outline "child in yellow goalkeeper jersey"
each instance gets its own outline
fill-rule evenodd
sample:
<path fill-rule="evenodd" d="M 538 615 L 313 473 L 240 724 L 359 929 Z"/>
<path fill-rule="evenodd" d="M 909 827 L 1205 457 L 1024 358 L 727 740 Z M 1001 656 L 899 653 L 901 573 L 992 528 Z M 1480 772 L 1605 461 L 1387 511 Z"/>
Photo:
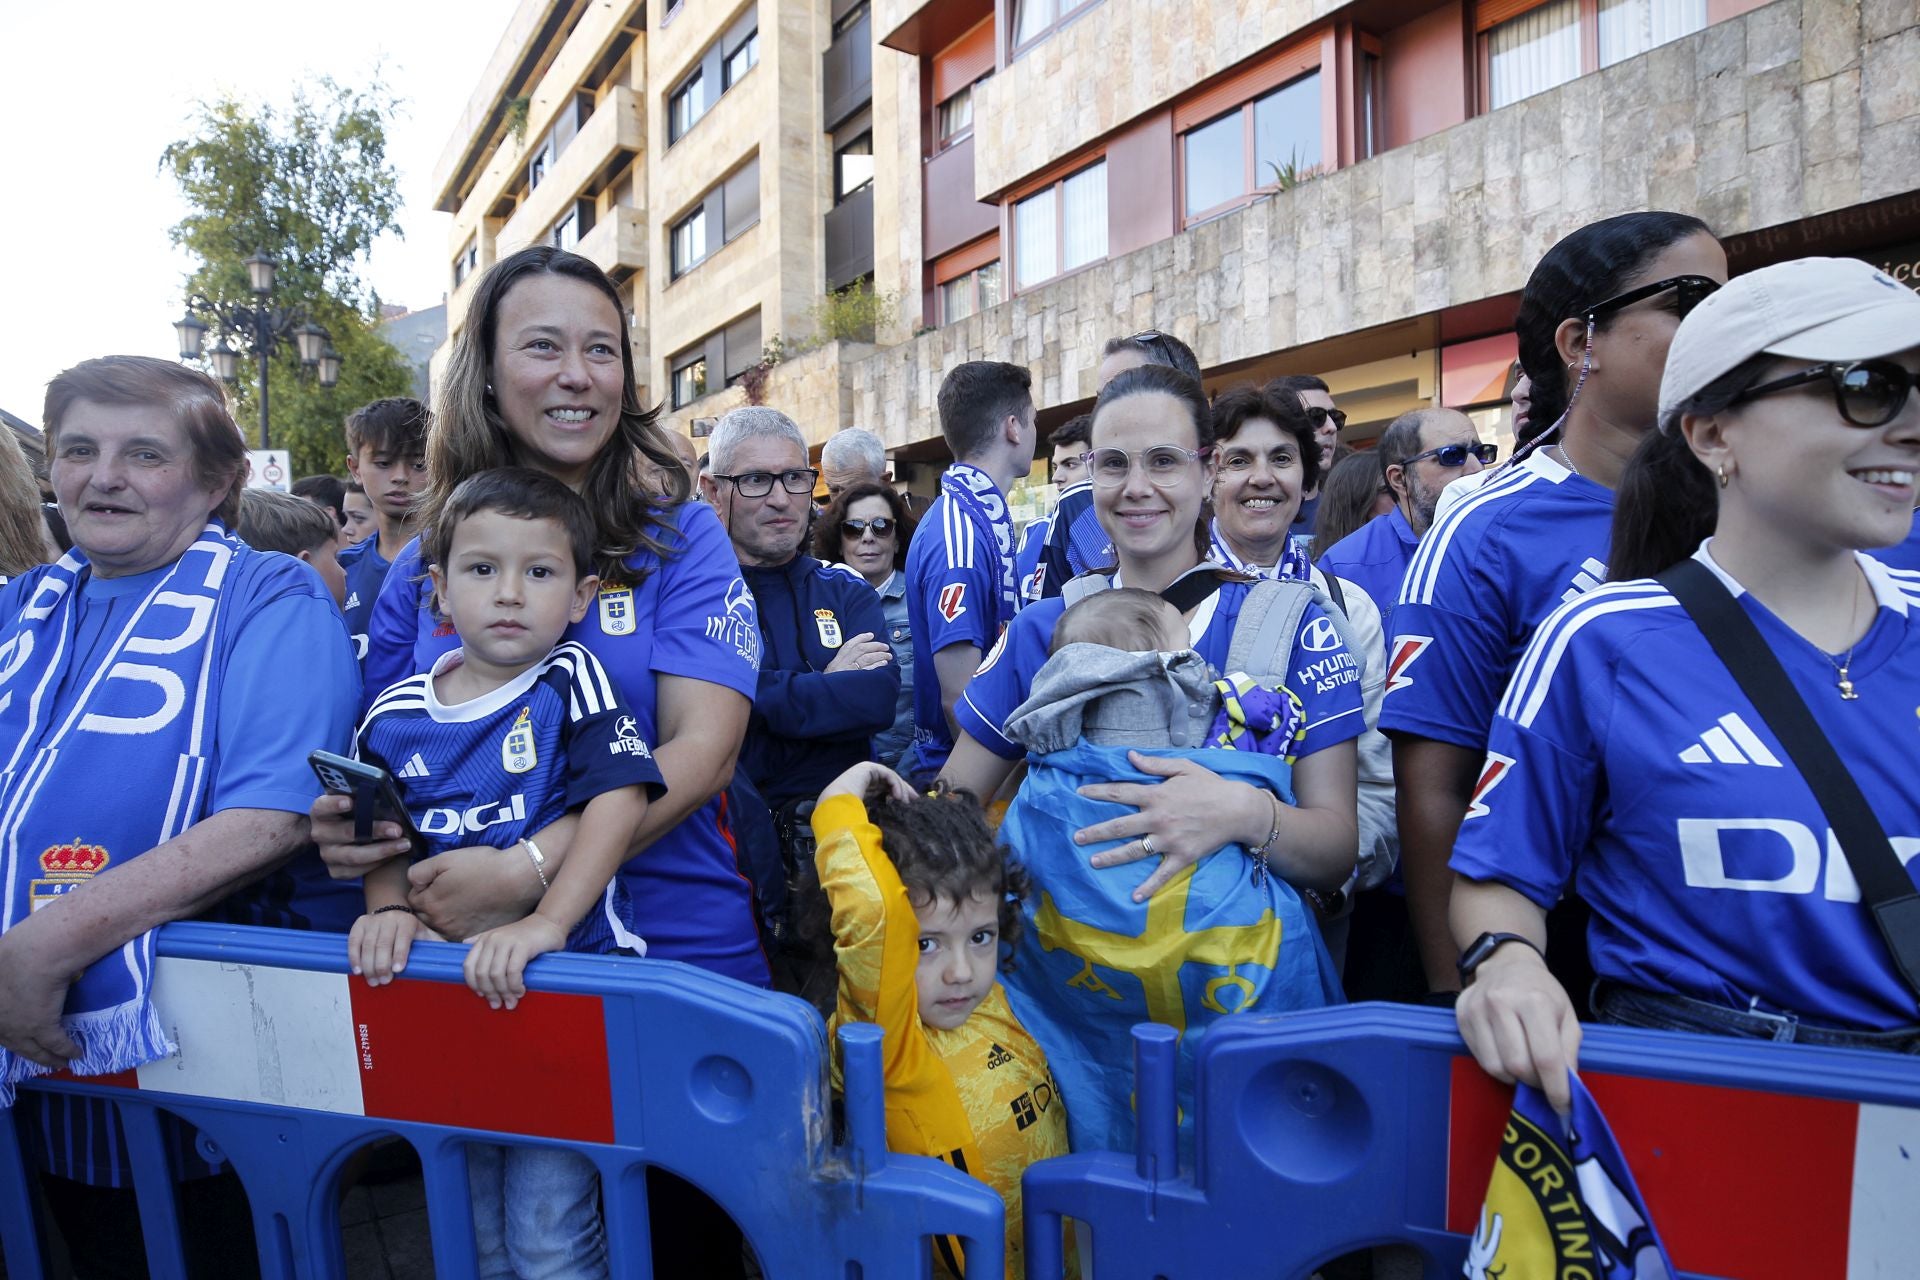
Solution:
<path fill-rule="evenodd" d="M 1025 872 L 1000 849 L 971 798 L 944 795 L 920 796 L 895 773 L 875 763 L 849 769 L 824 790 L 812 817 L 818 874 L 829 903 L 838 974 L 838 999 L 833 1021 L 869 1022 L 882 1026 L 887 1134 L 890 1150 L 939 1158 L 993 1186 L 1007 1203 L 1006 1275 L 1023 1277 L 1020 1178 L 1029 1163 L 1068 1151 L 1065 1111 L 1043 1053 L 1012 1012 L 997 976 L 1018 924 Z M 959 1239 L 935 1239 L 936 1270 L 959 1276 L 965 1264 Z"/>

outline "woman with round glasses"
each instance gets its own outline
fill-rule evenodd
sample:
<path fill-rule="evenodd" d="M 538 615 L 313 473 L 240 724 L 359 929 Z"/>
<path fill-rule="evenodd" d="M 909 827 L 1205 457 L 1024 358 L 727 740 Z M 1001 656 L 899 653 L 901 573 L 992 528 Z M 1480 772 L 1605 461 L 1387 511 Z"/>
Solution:
<path fill-rule="evenodd" d="M 1653 425 L 1667 347 L 1684 311 L 1727 277 L 1725 253 L 1704 224 L 1689 215 L 1649 211 L 1610 218 L 1576 230 L 1548 251 L 1527 281 L 1516 325 L 1521 356 L 1533 384 L 1534 412 L 1555 422 L 1525 453 L 1442 511 L 1414 553 L 1394 609 L 1381 729 L 1392 738 L 1403 874 L 1408 909 L 1431 992 L 1459 989 L 1446 905 L 1453 880 L 1446 864 L 1462 819 L 1476 799 L 1494 708 L 1533 630 L 1553 608 L 1605 581 L 1614 491 L 1627 458 Z M 1581 967 L 1578 918 L 1570 924 L 1569 974 Z"/>
<path fill-rule="evenodd" d="M 1310 603 L 1286 655 L 1266 655 L 1265 668 L 1286 671 L 1307 713 L 1292 776 L 1297 803 L 1289 806 L 1267 791 L 1221 777 L 1191 761 L 1133 755 L 1134 766 L 1161 779 L 1153 785 L 1111 784 L 1087 788 L 1085 796 L 1137 807 L 1137 813 L 1086 828 L 1077 834 L 1081 844 L 1127 841 L 1094 857 L 1093 866 L 1114 866 L 1158 855 L 1159 869 L 1140 886 L 1139 896 L 1152 895 L 1183 869 L 1233 842 L 1268 850 L 1275 872 L 1304 890 L 1338 890 L 1353 868 L 1357 838 L 1354 740 L 1363 729 L 1358 666 L 1323 613 Z M 1112 584 L 1163 591 L 1198 573 L 1209 590 L 1185 612 L 1193 647 L 1217 669 L 1225 663 L 1235 624 L 1253 581 L 1241 574 L 1222 575 L 1210 561 L 1206 499 L 1213 477 L 1213 414 L 1197 382 L 1165 366 L 1147 365 L 1124 371 L 1103 387 L 1094 409 L 1089 465 L 1096 513 L 1114 544 L 1117 562 L 1107 577 Z M 955 706 L 961 734 L 941 778 L 981 796 L 993 796 L 1025 753 L 1002 733 L 1009 716 L 1026 700 L 1035 674 L 1047 659 L 1052 632 L 1066 605 L 1056 597 L 1034 603 L 1019 613 Z"/>
<path fill-rule="evenodd" d="M 873 759 L 893 769 L 913 741 L 914 726 L 912 633 L 908 614 L 904 565 L 914 523 L 901 496 L 889 485 L 865 481 L 842 490 L 828 507 L 814 529 L 814 556 L 827 563 L 838 562 L 858 573 L 880 595 L 887 626 L 887 639 L 902 676 L 893 727 L 873 738 Z"/>
<path fill-rule="evenodd" d="M 1920 777 L 1911 766 L 1920 692 L 1920 574 L 1890 570 L 1862 553 L 1906 537 L 1920 474 L 1920 298 L 1866 262 L 1805 258 L 1735 279 L 1686 318 L 1672 344 L 1661 390 L 1659 428 L 1627 464 L 1614 521 L 1616 580 L 1554 612 L 1535 635 L 1493 722 L 1486 779 L 1454 852 L 1453 932 L 1470 982 L 1457 1007 L 1461 1031 L 1483 1067 L 1498 1076 L 1541 1084 L 1563 1106 L 1581 1038 L 1572 997 L 1540 962 L 1544 912 L 1572 882 L 1591 905 L 1596 1013 L 1608 1022 L 1763 1039 L 1920 1052 L 1915 993 L 1902 980 L 1863 900 L 1847 851 L 1788 750 L 1663 580 L 1677 565 L 1753 627 L 1898 850 L 1920 838 Z"/>

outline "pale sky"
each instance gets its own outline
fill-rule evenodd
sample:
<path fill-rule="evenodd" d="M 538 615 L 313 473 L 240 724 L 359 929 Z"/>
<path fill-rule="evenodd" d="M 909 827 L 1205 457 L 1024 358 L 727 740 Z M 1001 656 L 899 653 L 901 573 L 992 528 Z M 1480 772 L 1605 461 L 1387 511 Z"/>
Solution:
<path fill-rule="evenodd" d="M 267 0 L 226 8 L 121 0 L 74 4 L 32 4 L 0 0 L 0 110 L 8 162 L 0 199 L 0 406 L 38 426 L 46 381 L 86 357 L 121 352 L 177 357 L 172 324 L 182 313 L 187 257 L 172 248 L 166 231 L 184 212 L 172 181 L 157 168 L 164 146 L 185 134 L 193 101 L 226 93 L 284 104 L 294 83 L 323 73 L 350 84 L 379 66 L 403 105 L 389 133 L 389 158 L 399 173 L 404 240 L 390 235 L 377 242 L 366 275 L 384 300 L 419 309 L 440 303 L 450 277 L 449 216 L 432 210 L 431 175 L 444 144 L 517 4 L 515 0 L 338 0 L 316 5 Z"/>

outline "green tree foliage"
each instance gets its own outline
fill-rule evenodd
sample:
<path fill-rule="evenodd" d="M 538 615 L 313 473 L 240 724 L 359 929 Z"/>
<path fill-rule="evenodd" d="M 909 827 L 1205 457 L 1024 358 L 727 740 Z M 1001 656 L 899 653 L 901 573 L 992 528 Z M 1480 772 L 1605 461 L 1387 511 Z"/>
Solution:
<path fill-rule="evenodd" d="M 160 167 L 173 176 L 191 211 L 169 233 L 199 264 L 185 281 L 185 291 L 225 304 L 252 305 L 245 259 L 262 250 L 277 261 L 273 305 L 298 310 L 328 330 L 344 362 L 339 385 L 328 391 L 301 368 L 291 339 L 280 345 L 268 371 L 272 444 L 291 449 L 295 475 L 343 471 L 342 421 L 348 412 L 373 398 L 407 393 L 412 377 L 406 361 L 377 330 L 378 298 L 360 275 L 374 240 L 383 233 L 400 234 L 398 178 L 386 155 L 386 129 L 398 104 L 379 80 L 354 89 L 323 77 L 314 86 L 296 88 L 287 105 L 249 104 L 228 96 L 199 103 L 188 135 L 165 148 Z M 235 413 L 251 441 L 257 444 L 257 371 L 250 358 L 242 362 Z M 224 336 L 238 350 L 250 351 L 250 333 L 209 333 L 209 347 Z"/>

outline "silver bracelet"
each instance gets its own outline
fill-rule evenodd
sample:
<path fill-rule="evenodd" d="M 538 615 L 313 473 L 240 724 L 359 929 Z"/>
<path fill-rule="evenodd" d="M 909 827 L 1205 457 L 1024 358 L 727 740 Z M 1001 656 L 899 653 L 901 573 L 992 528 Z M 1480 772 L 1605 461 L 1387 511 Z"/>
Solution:
<path fill-rule="evenodd" d="M 1272 807 L 1272 825 L 1266 839 L 1256 848 L 1249 851 L 1255 862 L 1254 881 L 1256 885 L 1262 884 L 1270 869 L 1268 860 L 1281 833 L 1281 809 L 1279 799 L 1269 792 L 1264 793 L 1269 800 Z"/>
<path fill-rule="evenodd" d="M 544 890 L 550 888 L 550 882 L 546 869 L 546 859 L 532 838 L 523 838 L 522 843 Z"/>

